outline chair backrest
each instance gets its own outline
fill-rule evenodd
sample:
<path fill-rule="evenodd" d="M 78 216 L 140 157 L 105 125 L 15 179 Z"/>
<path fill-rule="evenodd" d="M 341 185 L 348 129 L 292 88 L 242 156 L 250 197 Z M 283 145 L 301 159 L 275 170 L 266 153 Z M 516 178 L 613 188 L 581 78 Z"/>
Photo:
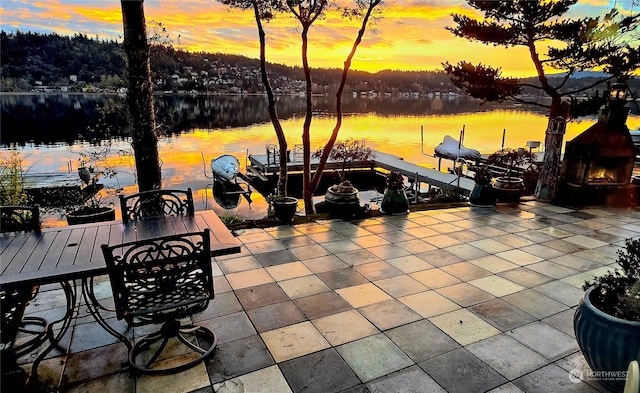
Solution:
<path fill-rule="evenodd" d="M 3 349 L 12 347 L 17 335 L 27 303 L 37 294 L 38 286 L 12 287 L 4 286 L 0 291 L 0 341 L 3 345 Z M 39 211 L 39 207 L 36 205 L 32 206 L 0 206 L 0 232 L 6 232 L 36 230 L 40 230 Z"/>
<path fill-rule="evenodd" d="M 208 228 L 203 231 L 161 237 L 115 245 L 101 245 L 111 282 L 117 318 L 126 320 L 131 326 L 158 323 L 203 311 L 214 296 L 210 246 L 210 233 Z"/>
<path fill-rule="evenodd" d="M 167 215 L 186 216 L 194 216 L 194 206 L 191 188 L 185 190 L 180 190 L 170 189 L 146 191 L 126 196 L 120 195 L 120 202 L 123 221 L 135 220 L 145 217 L 163 216 Z"/>
<path fill-rule="evenodd" d="M 36 230 L 40 228 L 39 208 L 36 204 L 35 206 L 0 206 L 0 232 L 8 232 L 30 230 Z"/>

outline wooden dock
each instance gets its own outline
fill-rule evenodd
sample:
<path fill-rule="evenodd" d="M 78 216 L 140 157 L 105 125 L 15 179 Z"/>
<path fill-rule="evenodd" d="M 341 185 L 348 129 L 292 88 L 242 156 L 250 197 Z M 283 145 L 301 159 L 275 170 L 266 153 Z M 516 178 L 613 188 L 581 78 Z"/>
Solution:
<path fill-rule="evenodd" d="M 375 150 L 370 160 L 351 162 L 346 165 L 346 168 L 370 169 L 380 168 L 391 171 L 394 170 L 398 171 L 409 179 L 416 181 L 416 183 L 425 183 L 444 190 L 450 190 L 456 188 L 461 189 L 463 194 L 469 195 L 474 186 L 475 182 L 471 179 L 464 177 L 459 177 L 455 175 L 424 167 L 405 161 L 403 158 Z M 250 154 L 248 158 L 250 165 L 248 172 L 264 176 L 278 173 L 279 168 L 277 156 L 265 154 Z M 288 163 L 288 171 L 303 171 L 303 164 L 301 158 L 296 155 L 292 155 L 291 159 Z M 325 168 L 327 170 L 338 170 L 342 168 L 342 163 L 335 161 L 328 161 Z M 311 171 L 315 170 L 319 164 L 319 159 L 311 159 Z"/>
<path fill-rule="evenodd" d="M 99 172 L 93 173 L 89 183 L 84 183 L 76 173 L 71 173 L 27 173 L 25 176 L 25 192 L 32 198 L 34 202 L 42 206 L 78 205 L 81 205 L 103 188 L 103 184 L 98 184 L 97 181 L 103 174 Z"/>

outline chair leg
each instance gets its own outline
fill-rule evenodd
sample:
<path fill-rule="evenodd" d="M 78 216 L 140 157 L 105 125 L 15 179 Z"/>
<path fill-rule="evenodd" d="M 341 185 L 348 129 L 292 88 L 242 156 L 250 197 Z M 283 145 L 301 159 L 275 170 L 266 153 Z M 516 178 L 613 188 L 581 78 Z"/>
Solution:
<path fill-rule="evenodd" d="M 164 324 L 159 332 L 154 333 L 139 340 L 132 348 L 129 352 L 129 363 L 133 370 L 137 371 L 144 374 L 165 374 L 174 373 L 186 370 L 195 366 L 203 361 L 213 353 L 217 344 L 217 338 L 213 331 L 204 327 L 192 325 L 185 326 L 181 326 L 175 321 L 171 321 Z M 162 360 L 161 355 L 171 338 L 176 339 L 195 353 L 199 355 L 191 360 L 171 367 L 162 367 L 161 363 L 158 359 Z M 153 349 L 151 356 L 141 356 L 143 353 L 148 355 L 148 350 L 159 341 L 161 341 L 157 349 Z M 187 338 L 188 335 L 194 336 L 197 345 Z M 149 358 L 148 362 L 143 360 Z"/>
<path fill-rule="evenodd" d="M 17 356 L 20 356 L 29 352 L 38 347 L 47 340 L 48 336 L 47 331 L 47 327 L 48 323 L 45 319 L 37 317 L 23 317 L 18 332 L 20 333 L 24 333 L 30 336 L 27 340 L 19 344 L 14 344 L 13 349 Z"/>
<path fill-rule="evenodd" d="M 27 372 L 20 367 L 16 363 L 8 364 L 3 360 L 0 382 L 0 390 L 8 392 L 10 391 L 19 392 L 26 390 L 27 382 L 29 377 Z"/>
<path fill-rule="evenodd" d="M 146 349 L 151 347 L 152 344 L 160 339 L 162 339 L 160 346 L 156 349 L 150 359 L 146 363 L 143 368 L 147 369 L 150 368 L 156 361 L 165 349 L 170 337 L 158 333 L 144 338 L 138 343 L 134 346 L 134 350 L 130 352 L 130 356 L 129 358 L 130 362 L 135 363 L 135 359 L 136 355 L 142 352 Z"/>
<path fill-rule="evenodd" d="M 212 342 L 211 348 L 217 346 L 217 338 L 214 333 L 207 329 L 203 327 L 199 326 L 194 326 L 193 328 L 187 329 L 180 329 L 177 338 L 183 343 L 194 351 L 198 352 L 202 354 L 206 353 L 208 349 L 205 349 L 199 346 L 194 344 L 187 339 L 183 334 L 191 334 L 197 338 L 200 334 L 201 340 L 205 337 L 211 333 L 213 337 L 209 337 Z"/>

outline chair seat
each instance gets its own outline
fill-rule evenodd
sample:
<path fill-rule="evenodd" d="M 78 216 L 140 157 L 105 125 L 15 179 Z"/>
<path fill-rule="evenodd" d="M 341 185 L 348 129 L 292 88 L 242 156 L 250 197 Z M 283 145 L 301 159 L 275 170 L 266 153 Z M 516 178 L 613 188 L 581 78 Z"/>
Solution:
<path fill-rule="evenodd" d="M 150 320 L 154 323 L 161 323 L 167 319 L 200 312 L 207 308 L 208 302 L 210 298 L 210 294 L 197 294 L 199 295 L 189 297 L 190 302 L 186 302 L 178 297 L 174 296 L 147 298 L 141 297 L 136 301 L 132 301 L 130 309 L 124 315 L 124 319 L 133 323 L 136 317 L 144 316 L 146 320 Z M 190 300 L 200 299 L 200 302 L 194 302 Z M 153 313 L 148 312 L 153 309 Z"/>

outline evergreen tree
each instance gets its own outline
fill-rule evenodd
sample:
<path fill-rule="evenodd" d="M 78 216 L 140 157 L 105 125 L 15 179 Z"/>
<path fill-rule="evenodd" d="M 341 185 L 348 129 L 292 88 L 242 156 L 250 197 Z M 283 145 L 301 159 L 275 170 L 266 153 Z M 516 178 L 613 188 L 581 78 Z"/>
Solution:
<path fill-rule="evenodd" d="M 474 97 L 489 101 L 512 99 L 524 102 L 519 96 L 525 86 L 542 91 L 552 101 L 547 107 L 549 111 L 549 120 L 546 132 L 543 165 L 535 194 L 539 199 L 554 199 L 557 179 L 560 168 L 560 154 L 567 121 L 570 117 L 569 104 L 563 98 L 588 90 L 613 78 L 629 79 L 634 72 L 640 69 L 640 47 L 631 45 L 625 37 L 637 31 L 640 21 L 640 13 L 622 17 L 615 9 L 601 17 L 576 19 L 563 19 L 563 17 L 578 0 L 467 0 L 469 5 L 484 15 L 484 21 L 459 14 L 452 15 L 457 26 L 447 29 L 457 36 L 486 44 L 508 47 L 519 46 L 527 48 L 537 74 L 537 84 L 525 83 L 516 78 L 502 77 L 501 69 L 482 64 L 474 65 L 464 61 L 454 65 L 444 62 L 444 68 L 456 86 L 464 89 Z M 595 81 L 589 86 L 571 90 L 566 89 L 568 79 L 578 71 L 601 68 L 610 76 Z M 563 71 L 566 75 L 556 83 L 551 81 L 548 76 L 549 70 Z M 540 54 L 540 47 L 551 42 L 546 54 Z"/>

